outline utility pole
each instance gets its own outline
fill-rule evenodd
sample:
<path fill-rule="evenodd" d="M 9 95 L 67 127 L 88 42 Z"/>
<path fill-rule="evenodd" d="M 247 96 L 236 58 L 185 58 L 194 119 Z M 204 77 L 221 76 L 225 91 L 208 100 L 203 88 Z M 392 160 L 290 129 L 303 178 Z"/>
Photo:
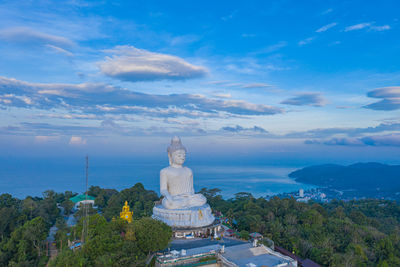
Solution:
<path fill-rule="evenodd" d="M 83 205 L 83 209 L 84 217 L 82 231 L 82 236 L 81 240 L 82 244 L 86 241 L 87 241 L 88 231 L 89 223 L 88 210 L 89 208 L 87 200 L 88 200 L 88 176 L 89 160 L 87 155 L 86 157 L 86 181 L 85 200 L 85 204 Z"/>

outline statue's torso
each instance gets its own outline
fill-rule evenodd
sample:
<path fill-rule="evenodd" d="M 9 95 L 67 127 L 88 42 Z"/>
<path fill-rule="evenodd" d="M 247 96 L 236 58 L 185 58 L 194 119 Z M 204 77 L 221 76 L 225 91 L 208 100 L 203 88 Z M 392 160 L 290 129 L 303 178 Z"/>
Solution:
<path fill-rule="evenodd" d="M 166 179 L 169 193 L 173 196 L 175 195 L 188 194 L 193 194 L 193 175 L 191 169 L 186 167 L 179 168 L 175 168 L 170 166 L 161 170 L 161 175 L 163 175 Z"/>

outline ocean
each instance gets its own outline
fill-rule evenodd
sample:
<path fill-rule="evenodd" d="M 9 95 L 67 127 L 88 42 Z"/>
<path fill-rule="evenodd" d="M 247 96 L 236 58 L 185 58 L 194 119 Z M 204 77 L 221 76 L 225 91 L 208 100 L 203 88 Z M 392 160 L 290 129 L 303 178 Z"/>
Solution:
<path fill-rule="evenodd" d="M 221 189 L 224 198 L 232 198 L 236 192 L 248 192 L 258 197 L 296 191 L 302 188 L 306 190 L 314 186 L 299 183 L 288 177 L 288 174 L 299 167 L 293 166 L 275 166 L 257 163 L 225 162 L 219 162 L 203 160 L 197 162 L 193 160 L 184 164 L 193 170 L 195 191 L 197 191 L 204 187 Z M 85 191 L 85 157 L 65 158 L 41 158 L 0 158 L 0 194 L 7 193 L 19 198 L 24 198 L 28 196 L 42 196 L 43 192 L 50 189 L 58 192 L 71 191 L 80 193 Z M 105 188 L 110 188 L 121 190 L 130 187 L 139 182 L 143 184 L 145 188 L 159 193 L 159 171 L 168 165 L 168 161 L 164 159 L 146 159 L 103 157 L 89 157 L 89 185 L 95 185 Z"/>

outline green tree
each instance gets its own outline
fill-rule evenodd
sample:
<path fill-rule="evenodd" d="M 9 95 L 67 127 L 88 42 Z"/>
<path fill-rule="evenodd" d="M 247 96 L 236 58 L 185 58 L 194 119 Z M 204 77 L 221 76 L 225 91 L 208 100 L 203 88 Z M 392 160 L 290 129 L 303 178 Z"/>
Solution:
<path fill-rule="evenodd" d="M 74 204 L 71 200 L 67 199 L 62 202 L 61 202 L 60 206 L 64 208 L 64 212 L 66 216 L 70 215 L 74 206 Z"/>
<path fill-rule="evenodd" d="M 38 264 L 44 256 L 44 253 L 42 253 L 42 248 L 44 244 L 44 241 L 48 233 L 49 228 L 44 219 L 40 217 L 37 217 L 32 220 L 27 222 L 22 226 L 18 227 L 15 231 L 13 231 L 10 238 L 7 242 L 4 247 L 6 254 L 2 256 L 2 262 L 0 262 L 4 266 L 16 264 L 20 266 L 29 265 L 33 266 L 37 266 Z"/>
<path fill-rule="evenodd" d="M 243 231 L 240 231 L 240 236 L 242 239 L 249 240 L 250 238 L 249 232 L 245 230 L 241 230 Z"/>
<path fill-rule="evenodd" d="M 160 250 L 166 248 L 172 236 L 172 232 L 171 228 L 167 225 L 157 220 L 155 220 L 149 217 L 145 217 L 138 220 L 135 220 L 132 224 L 133 228 L 133 232 L 135 233 L 137 243 L 140 249 L 145 253 L 149 253 Z"/>

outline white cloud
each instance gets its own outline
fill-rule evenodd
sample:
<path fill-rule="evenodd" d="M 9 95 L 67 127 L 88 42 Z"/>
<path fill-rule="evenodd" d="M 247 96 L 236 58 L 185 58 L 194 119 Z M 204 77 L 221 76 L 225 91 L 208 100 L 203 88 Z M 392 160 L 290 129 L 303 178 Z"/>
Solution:
<path fill-rule="evenodd" d="M 271 85 L 264 83 L 247 83 L 249 84 L 245 84 L 241 87 L 243 88 L 248 89 L 258 88 L 262 88 L 271 87 Z"/>
<path fill-rule="evenodd" d="M 298 45 L 301 46 L 307 45 L 308 44 L 312 42 L 315 38 L 316 37 L 310 37 L 308 38 L 307 38 L 303 40 L 299 41 Z"/>
<path fill-rule="evenodd" d="M 309 92 L 307 93 L 303 93 L 299 94 L 296 96 L 285 100 L 280 103 L 283 104 L 301 106 L 308 106 L 321 107 L 325 105 L 326 104 L 326 100 L 322 97 L 320 93 L 317 93 Z"/>
<path fill-rule="evenodd" d="M 315 31 L 318 33 L 323 32 L 324 32 L 333 27 L 337 25 L 337 23 L 333 22 L 335 23 L 326 24 L 328 25 L 323 26 Z"/>
<path fill-rule="evenodd" d="M 241 36 L 244 38 L 254 37 L 258 36 L 255 34 L 243 33 Z"/>
<path fill-rule="evenodd" d="M 46 44 L 53 44 L 61 46 L 71 46 L 75 43 L 66 38 L 61 36 L 44 33 L 27 27 L 13 27 L 1 30 L 0 31 L 0 39 L 8 42 L 27 43 L 31 44 L 33 43 Z"/>
<path fill-rule="evenodd" d="M 257 55 L 262 54 L 266 54 L 274 52 L 281 49 L 282 48 L 286 47 L 289 44 L 285 41 L 281 41 L 275 44 L 271 45 L 270 45 L 264 48 L 259 50 L 252 53 L 250 54 Z"/>
<path fill-rule="evenodd" d="M 74 54 L 69 51 L 60 47 L 54 45 L 46 44 L 45 46 L 51 49 L 51 50 L 61 54 L 63 54 L 67 56 L 74 56 L 72 55 Z"/>
<path fill-rule="evenodd" d="M 383 31 L 391 29 L 390 25 L 375 26 L 374 23 L 375 22 L 364 22 L 366 23 L 361 23 L 353 25 L 346 27 L 344 31 L 346 32 L 351 31 L 364 29 L 368 29 L 374 31 Z"/>
<path fill-rule="evenodd" d="M 228 83 L 231 81 L 227 80 L 220 80 L 218 81 L 211 81 L 206 83 L 208 84 L 215 85 L 219 85 Z"/>
<path fill-rule="evenodd" d="M 77 136 L 73 136 L 70 138 L 69 145 L 78 146 L 82 145 L 86 145 L 86 139 L 82 139 L 84 138 Z"/>
<path fill-rule="evenodd" d="M 184 35 L 175 37 L 171 39 L 170 43 L 172 46 L 183 45 L 194 43 L 200 40 L 200 36 L 191 34 L 187 35 Z"/>
<path fill-rule="evenodd" d="M 389 86 L 391 87 L 387 87 L 379 88 L 375 89 L 367 93 L 369 97 L 380 98 L 400 98 L 400 86 Z"/>
<path fill-rule="evenodd" d="M 206 75 L 207 71 L 206 67 L 192 65 L 181 58 L 175 56 L 147 51 L 142 49 L 138 49 L 132 46 L 118 46 L 113 49 L 105 51 L 114 54 L 110 57 L 106 57 L 105 61 L 101 62 L 99 66 L 102 73 L 108 76 L 122 80 L 134 82 L 139 81 L 151 81 L 168 79 L 169 80 L 182 80 L 202 77 Z"/>
<path fill-rule="evenodd" d="M 400 109 L 400 86 L 390 86 L 392 87 L 388 87 L 378 88 L 368 92 L 367 96 L 370 97 L 380 99 L 380 101 L 365 106 L 363 107 L 367 108 L 375 110 L 383 110 L 387 111 L 396 110 Z"/>
<path fill-rule="evenodd" d="M 219 85 L 225 87 L 237 87 L 245 89 L 263 88 L 272 87 L 272 85 L 265 83 L 243 83 L 227 81 L 213 81 L 208 83 L 208 84 Z"/>
<path fill-rule="evenodd" d="M 326 10 L 321 13 L 321 15 L 325 15 L 331 13 L 333 10 L 334 9 L 330 8 Z"/>
<path fill-rule="evenodd" d="M 214 97 L 221 98 L 226 98 L 224 99 L 228 98 L 232 98 L 232 95 L 229 93 L 217 93 L 213 94 Z"/>
<path fill-rule="evenodd" d="M 345 28 L 345 32 L 351 31 L 358 30 L 368 27 L 372 24 L 368 22 L 369 23 L 362 23 L 354 25 L 349 26 Z"/>
<path fill-rule="evenodd" d="M 228 15 L 220 18 L 222 19 L 220 20 L 226 21 L 230 20 L 237 14 L 238 10 L 235 10 L 233 11 Z"/>
<path fill-rule="evenodd" d="M 376 31 L 383 31 L 391 29 L 392 28 L 388 25 L 385 25 L 381 26 L 371 26 L 370 29 Z"/>

